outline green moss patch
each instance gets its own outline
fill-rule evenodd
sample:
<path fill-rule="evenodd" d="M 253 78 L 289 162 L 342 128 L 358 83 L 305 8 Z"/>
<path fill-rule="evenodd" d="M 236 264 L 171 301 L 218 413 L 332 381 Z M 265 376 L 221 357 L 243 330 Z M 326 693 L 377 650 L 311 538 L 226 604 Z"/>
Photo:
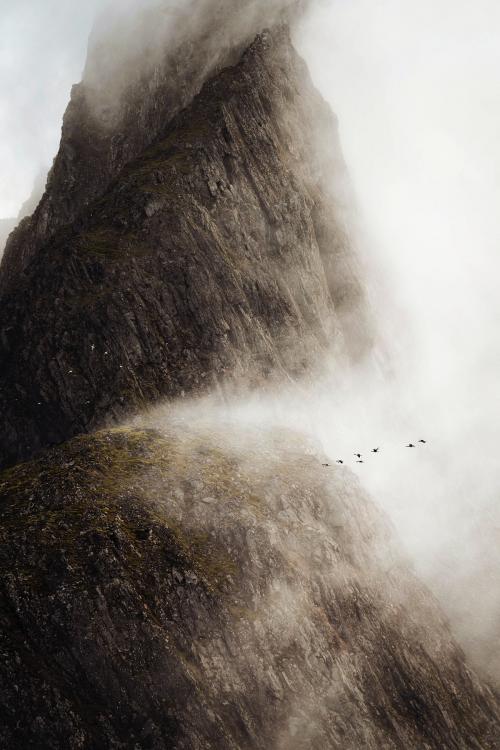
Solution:
<path fill-rule="evenodd" d="M 237 572 L 235 563 L 208 534 L 186 528 L 168 511 L 168 503 L 158 503 L 156 493 L 165 491 L 168 498 L 169 479 L 176 483 L 188 467 L 189 458 L 178 443 L 150 430 L 117 429 L 77 438 L 34 461 L 3 472 L 0 476 L 0 540 L 3 548 L 18 551 L 10 556 L 8 566 L 16 576 L 35 581 L 44 578 L 43 567 L 29 561 L 39 556 L 46 559 L 55 553 L 64 555 L 71 569 L 81 571 L 90 564 L 89 549 L 101 549 L 111 544 L 122 565 L 136 576 L 146 575 L 155 566 L 161 564 L 192 571 L 206 587 L 216 589 Z M 94 540 L 89 548 L 89 536 Z"/>

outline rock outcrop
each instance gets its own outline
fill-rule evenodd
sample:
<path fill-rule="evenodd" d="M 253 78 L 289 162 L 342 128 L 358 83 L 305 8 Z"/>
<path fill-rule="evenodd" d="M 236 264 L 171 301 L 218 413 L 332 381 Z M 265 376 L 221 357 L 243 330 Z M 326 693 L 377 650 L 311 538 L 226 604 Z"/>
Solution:
<path fill-rule="evenodd" d="M 0 463 L 4 465 L 32 456 L 40 449 L 101 426 L 158 399 L 236 383 L 252 385 L 272 376 L 300 378 L 330 350 L 359 356 L 367 347 L 369 324 L 355 259 L 340 218 L 335 214 L 336 200 L 331 180 L 343 181 L 345 176 L 334 116 L 311 84 L 306 67 L 292 47 L 286 27 L 260 35 L 237 64 L 218 73 L 171 123 L 155 143 L 123 168 L 103 196 L 89 205 L 71 224 L 57 230 L 21 271 L 12 268 L 12 251 L 5 256 L 0 271 L 9 282 L 0 300 Z"/>
<path fill-rule="evenodd" d="M 497 700 L 467 667 L 433 598 L 415 579 L 393 542 L 391 531 L 347 469 L 326 470 L 299 437 L 280 432 L 247 434 L 227 428 L 196 427 L 191 420 L 159 431 L 137 427 L 80 437 L 34 461 L 0 474 L 1 597 L 0 744 L 5 748 L 35 747 L 92 750 L 117 748 L 279 750 L 423 750 L 492 750 L 498 747 L 500 716 Z"/>

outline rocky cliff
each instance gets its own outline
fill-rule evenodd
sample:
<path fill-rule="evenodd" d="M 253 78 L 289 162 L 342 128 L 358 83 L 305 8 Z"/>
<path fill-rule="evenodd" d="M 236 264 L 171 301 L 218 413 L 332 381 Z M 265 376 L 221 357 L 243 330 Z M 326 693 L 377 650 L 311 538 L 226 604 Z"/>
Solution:
<path fill-rule="evenodd" d="M 358 356 L 366 348 L 368 323 L 354 256 L 341 221 L 337 218 L 331 177 L 341 181 L 345 176 L 335 119 L 310 82 L 305 65 L 293 49 L 286 28 L 260 35 L 236 64 L 208 81 L 190 105 L 174 118 L 158 139 L 120 172 L 101 198 L 82 211 L 73 223 L 57 229 L 20 272 L 13 260 L 13 245 L 7 250 L 0 270 L 7 282 L 0 304 L 0 424 L 0 460 L 4 465 L 79 433 L 89 431 L 157 399 L 235 383 L 256 384 L 271 375 L 299 378 L 314 367 L 327 350 Z"/>
<path fill-rule="evenodd" d="M 7 748 L 157 748 L 266 750 L 497 749 L 500 718 L 498 701 L 467 667 L 433 598 L 416 580 L 393 542 L 391 529 L 365 496 L 349 469 L 328 470 L 299 437 L 279 432 L 246 433 L 220 424 L 195 426 L 192 416 L 159 430 L 139 426 L 77 438 L 33 463 L 22 465 L 0 475 L 1 597 L 0 743 Z"/>
<path fill-rule="evenodd" d="M 5 218 L 0 220 L 0 260 L 1 258 L 8 238 L 10 234 L 14 229 L 16 225 L 17 221 L 15 218 Z"/>
<path fill-rule="evenodd" d="M 70 224 L 91 204 L 103 194 L 125 165 L 138 156 L 160 136 L 176 114 L 189 104 L 209 77 L 229 64 L 236 62 L 266 21 L 271 25 L 295 16 L 297 0 L 251 0 L 183 0 L 182 4 L 171 0 L 144 0 L 133 13 L 130 3 L 112 3 L 96 24 L 89 42 L 89 52 L 82 81 L 73 87 L 70 102 L 64 117 L 60 147 L 47 181 L 47 188 L 40 203 L 20 216 L 24 220 L 10 239 L 6 251 L 7 260 L 0 276 L 0 291 L 18 283 L 19 276 L 59 228 Z"/>

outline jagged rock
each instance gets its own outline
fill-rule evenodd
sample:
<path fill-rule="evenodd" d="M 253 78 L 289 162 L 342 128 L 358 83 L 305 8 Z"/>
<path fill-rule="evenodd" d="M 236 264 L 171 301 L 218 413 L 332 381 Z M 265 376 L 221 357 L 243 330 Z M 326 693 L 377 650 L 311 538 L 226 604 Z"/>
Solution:
<path fill-rule="evenodd" d="M 24 747 L 79 749 L 141 748 L 324 750 L 423 750 L 497 749 L 500 729 L 499 706 L 489 689 L 468 669 L 433 598 L 414 577 L 393 541 L 391 530 L 347 469 L 326 470 L 299 437 L 278 431 L 251 433 L 182 423 L 159 432 L 137 427 L 79 437 L 33 462 L 0 474 L 1 596 L 0 743 L 5 750 Z"/>
<path fill-rule="evenodd" d="M 144 1 L 133 13 L 129 3 L 112 5 L 95 26 L 89 41 L 89 51 L 82 82 L 73 87 L 70 102 L 64 117 L 60 148 L 48 177 L 47 189 L 39 206 L 33 205 L 18 218 L 24 218 L 8 243 L 5 262 L 0 275 L 0 292 L 17 285 L 20 275 L 46 243 L 61 227 L 71 225 L 85 209 L 102 195 L 126 164 L 137 157 L 161 135 L 175 114 L 188 105 L 210 75 L 235 62 L 267 21 L 272 26 L 280 19 L 295 17 L 297 0 L 255 0 L 249 5 L 246 0 L 190 0 L 177 6 L 169 0 Z"/>
<path fill-rule="evenodd" d="M 355 259 L 336 209 L 335 192 L 328 179 L 345 180 L 335 118 L 312 85 L 306 67 L 292 47 L 286 27 L 260 35 L 237 64 L 217 74 L 140 157 L 127 164 L 101 199 L 90 206 L 71 226 L 61 229 L 38 251 L 0 301 L 0 465 L 31 456 L 42 448 L 103 425 L 155 400 L 237 383 L 255 384 L 272 375 L 300 378 L 332 349 L 341 359 L 343 349 L 358 357 L 366 348 L 371 334 Z M 2 274 L 8 274 L 12 253 L 2 262 Z"/>

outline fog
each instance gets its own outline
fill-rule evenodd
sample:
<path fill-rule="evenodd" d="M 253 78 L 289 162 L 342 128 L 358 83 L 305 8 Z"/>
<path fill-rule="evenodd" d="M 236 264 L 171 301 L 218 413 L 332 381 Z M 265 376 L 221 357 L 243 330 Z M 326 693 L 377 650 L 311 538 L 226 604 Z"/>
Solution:
<path fill-rule="evenodd" d="M 475 636 L 499 635 L 500 575 L 498 548 L 500 537 L 499 485 L 500 401 L 498 394 L 500 300 L 497 291 L 500 262 L 500 155 L 499 132 L 500 7 L 489 0 L 470 3 L 441 0 L 420 2 L 354 0 L 325 4 L 311 14 L 298 43 L 310 66 L 314 80 L 339 116 L 343 146 L 364 222 L 364 247 L 372 272 L 376 310 L 394 368 L 394 380 L 382 384 L 360 372 L 341 397 L 331 398 L 331 414 L 326 418 L 322 399 L 317 425 L 333 455 L 381 446 L 381 453 L 357 467 L 376 500 L 388 509 L 420 572 L 432 584 L 453 615 L 457 629 L 474 644 Z M 402 446 L 422 437 L 430 442 L 414 450 Z"/>
<path fill-rule="evenodd" d="M 368 366 L 349 372 L 341 386 L 323 382 L 307 391 L 294 391 L 277 401 L 262 398 L 239 407 L 240 420 L 272 420 L 305 427 L 319 439 L 333 462 L 339 459 L 359 474 L 377 503 L 388 511 L 421 576 L 435 589 L 453 619 L 454 626 L 471 650 L 490 641 L 492 658 L 500 605 L 498 562 L 500 465 L 496 455 L 500 436 L 500 405 L 496 381 L 500 365 L 498 271 L 500 175 L 500 92 L 497 81 L 500 64 L 500 7 L 491 0 L 474 2 L 387 0 L 336 0 L 315 3 L 294 35 L 297 45 L 309 64 L 314 80 L 339 117 L 344 151 L 357 196 L 360 251 L 367 267 L 374 311 L 392 366 L 392 376 L 384 379 Z M 26 198 L 41 164 L 49 162 L 57 148 L 60 122 L 71 84 L 80 78 L 92 17 L 105 3 L 81 4 L 27 0 L 2 8 L 2 31 L 7 43 L 0 53 L 0 80 L 5 95 L 0 110 L 0 146 L 4 167 L 0 189 L 0 216 L 13 215 Z M 364 465 L 355 463 L 354 451 L 367 455 Z M 262 13 L 264 4 L 247 6 Z M 418 445 L 415 449 L 404 448 L 409 441 Z M 251 14 L 250 25 L 261 17 Z"/>
<path fill-rule="evenodd" d="M 0 4 L 0 84 L 3 96 L 0 105 L 0 157 L 3 167 L 0 177 L 0 219 L 15 217 L 30 194 L 39 173 L 49 168 L 58 147 L 62 117 L 69 99 L 71 87 L 85 75 L 86 83 L 96 91 L 96 102 L 100 107 L 99 94 L 104 88 L 108 106 L 110 88 L 114 88 L 116 101 L 133 76 L 140 76 L 139 55 L 152 67 L 168 45 L 170 53 L 189 37 L 205 47 L 203 63 L 208 71 L 224 53 L 216 48 L 225 41 L 235 43 L 268 25 L 272 25 L 295 0 L 204 0 L 88 0 L 84 4 L 68 0 L 3 0 Z M 97 65 L 85 65 L 89 36 L 91 47 L 102 46 Z M 148 10 L 161 7 L 151 24 Z M 200 36 L 211 27 L 212 40 Z M 138 21 L 131 27 L 129 21 L 133 12 Z M 92 32 L 96 17 L 99 21 L 96 31 Z"/>

